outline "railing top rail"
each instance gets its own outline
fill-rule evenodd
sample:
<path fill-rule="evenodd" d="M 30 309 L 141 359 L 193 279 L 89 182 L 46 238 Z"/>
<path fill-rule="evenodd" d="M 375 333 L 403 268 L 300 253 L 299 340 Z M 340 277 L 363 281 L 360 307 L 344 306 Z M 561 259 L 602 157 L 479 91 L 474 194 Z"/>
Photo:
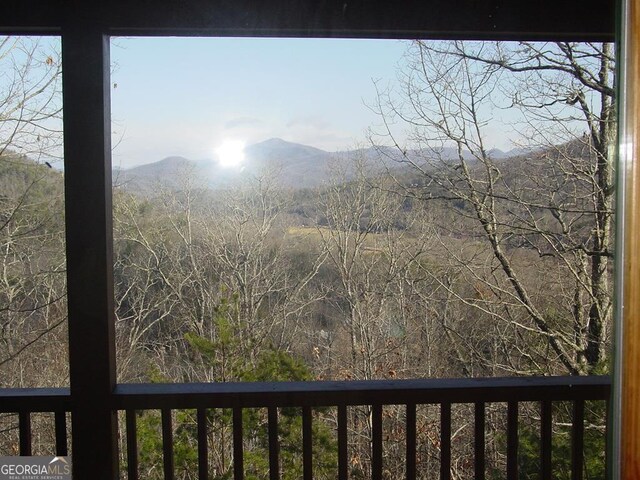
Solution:
<path fill-rule="evenodd" d="M 514 377 L 492 378 L 343 381 L 285 382 L 241 382 L 174 384 L 120 384 L 115 387 L 111 403 L 114 409 L 188 408 L 206 407 L 211 408 L 363 405 L 380 404 L 430 404 L 446 402 L 457 403 L 523 401 L 536 401 L 607 400 L 610 394 L 611 380 L 609 376 L 565 376 L 561 377 Z M 72 400 L 68 388 L 10 388 L 0 390 L 0 412 L 71 410 Z"/>
<path fill-rule="evenodd" d="M 208 407 L 214 408 L 253 407 L 327 406 L 381 404 L 431 404 L 445 402 L 457 403 L 559 400 L 605 400 L 609 398 L 611 379 L 607 376 L 565 377 L 522 377 L 455 379 L 378 380 L 364 381 L 267 382 L 198 383 L 192 384 L 119 384 L 114 391 L 114 402 L 118 409 L 175 408 L 187 408 Z"/>
<path fill-rule="evenodd" d="M 70 388 L 0 388 L 0 413 L 17 412 L 24 411 L 39 412 L 69 411 L 71 407 Z"/>

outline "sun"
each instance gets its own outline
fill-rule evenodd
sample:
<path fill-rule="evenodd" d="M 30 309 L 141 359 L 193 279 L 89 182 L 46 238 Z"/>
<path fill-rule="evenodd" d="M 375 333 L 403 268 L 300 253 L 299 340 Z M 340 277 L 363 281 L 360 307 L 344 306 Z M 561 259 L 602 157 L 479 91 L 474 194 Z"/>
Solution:
<path fill-rule="evenodd" d="M 245 156 L 244 150 L 245 146 L 245 142 L 234 140 L 225 140 L 215 151 L 218 157 L 219 166 L 230 168 L 228 167 L 238 167 L 244 162 Z"/>

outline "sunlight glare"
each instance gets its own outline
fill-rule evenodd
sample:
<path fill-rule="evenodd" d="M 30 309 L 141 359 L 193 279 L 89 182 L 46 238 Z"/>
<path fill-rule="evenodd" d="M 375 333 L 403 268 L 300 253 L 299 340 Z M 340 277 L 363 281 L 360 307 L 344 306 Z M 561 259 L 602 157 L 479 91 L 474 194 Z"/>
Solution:
<path fill-rule="evenodd" d="M 219 165 L 227 168 L 240 166 L 243 162 L 245 158 L 244 147 L 245 149 L 245 142 L 234 140 L 226 140 L 216 149 Z"/>

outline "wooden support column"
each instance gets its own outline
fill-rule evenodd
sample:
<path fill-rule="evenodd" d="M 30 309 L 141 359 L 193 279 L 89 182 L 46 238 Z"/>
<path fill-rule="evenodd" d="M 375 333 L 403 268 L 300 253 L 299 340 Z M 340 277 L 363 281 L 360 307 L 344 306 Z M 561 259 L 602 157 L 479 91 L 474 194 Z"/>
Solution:
<path fill-rule="evenodd" d="M 70 383 L 72 399 L 72 445 L 73 477 L 79 479 L 114 479 L 118 477 L 116 415 L 111 402 L 116 380 L 115 359 L 112 242 L 112 208 L 109 73 L 109 38 L 98 28 L 88 27 L 79 21 L 63 28 L 62 38 L 65 177 L 66 237 L 69 329 Z"/>
<path fill-rule="evenodd" d="M 622 325 L 618 325 L 619 357 L 618 370 L 621 380 L 620 401 L 621 415 L 614 415 L 614 425 L 619 426 L 620 455 L 618 460 L 615 454 L 612 459 L 617 465 L 619 459 L 620 472 L 613 471 L 614 478 L 619 474 L 621 479 L 628 480 L 640 478 L 640 57 L 640 6 L 636 0 L 626 0 L 623 18 L 624 29 L 621 61 L 622 75 L 620 107 L 621 111 L 620 162 L 624 192 L 623 220 L 624 224 L 622 260 L 619 264 L 623 287 L 621 303 Z"/>

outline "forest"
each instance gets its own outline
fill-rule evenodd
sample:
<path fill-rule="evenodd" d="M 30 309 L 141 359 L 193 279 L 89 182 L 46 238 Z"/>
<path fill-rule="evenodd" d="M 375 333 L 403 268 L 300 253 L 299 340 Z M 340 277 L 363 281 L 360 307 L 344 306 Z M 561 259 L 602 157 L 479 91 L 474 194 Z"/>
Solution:
<path fill-rule="evenodd" d="M 399 91 L 380 90 L 376 107 L 388 128 L 371 136 L 378 155 L 336 160 L 322 186 L 296 189 L 283 182 L 279 172 L 268 168 L 229 188 L 209 188 L 187 167 L 143 193 L 119 184 L 113 191 L 114 275 L 118 382 L 198 382 L 352 380 L 543 375 L 589 375 L 609 372 L 612 319 L 612 298 L 615 116 L 614 61 L 611 45 L 579 44 L 412 42 L 406 48 L 412 62 L 398 75 Z M 6 39 L 1 46 L 24 72 L 5 85 L 0 110 L 0 387 L 66 386 L 68 382 L 65 290 L 64 173 L 50 166 L 45 150 L 62 140 L 49 121 L 59 116 L 59 59 L 28 40 Z M 507 99 L 521 115 L 522 153 L 505 158 L 494 158 L 484 138 L 492 114 L 482 105 L 495 105 Z M 209 410 L 211 478 L 232 478 L 231 413 Z M 351 478 L 370 478 L 370 407 L 349 409 Z M 246 478 L 267 478 L 266 412 L 256 410 L 245 416 Z M 336 410 L 314 411 L 316 478 L 335 478 Z M 142 410 L 139 414 L 140 466 L 144 478 L 162 478 L 159 412 Z M 454 410 L 452 478 L 472 478 L 472 405 Z M 438 472 L 439 430 L 435 408 L 425 405 L 418 412 L 420 478 L 431 478 Z M 175 450 L 178 478 L 193 478 L 197 469 L 194 411 L 176 411 Z M 283 478 L 300 478 L 301 418 L 295 409 L 282 409 L 280 430 Z M 490 479 L 505 476 L 505 404 L 488 405 L 487 473 Z M 604 478 L 604 404 L 588 405 L 585 470 L 591 478 Z M 385 478 L 403 477 L 403 410 L 389 406 L 385 410 Z M 520 477 L 533 479 L 538 471 L 536 414 L 532 407 L 521 419 Z M 569 406 L 558 404 L 555 414 L 554 478 L 568 478 Z M 0 418 L 0 450 L 16 449 L 16 418 Z M 411 129 L 412 154 L 395 140 L 394 124 Z M 44 425 L 36 442 L 43 451 L 52 443 L 52 430 Z M 36 80 L 25 74 L 28 69 L 43 73 Z"/>

